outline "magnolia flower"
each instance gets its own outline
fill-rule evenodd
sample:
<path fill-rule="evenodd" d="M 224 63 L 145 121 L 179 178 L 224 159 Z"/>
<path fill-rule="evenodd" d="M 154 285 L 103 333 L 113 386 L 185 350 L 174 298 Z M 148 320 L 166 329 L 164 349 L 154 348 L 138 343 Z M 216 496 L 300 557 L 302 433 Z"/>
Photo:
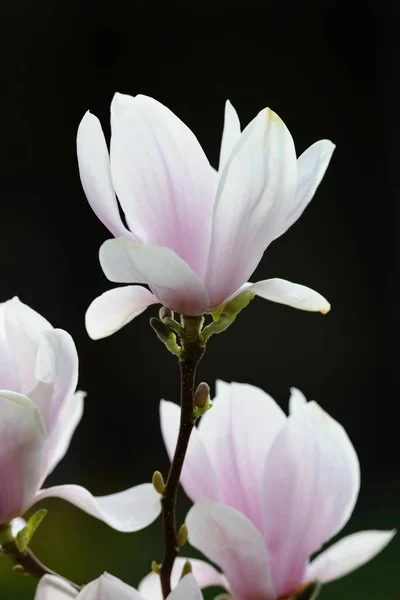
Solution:
<path fill-rule="evenodd" d="M 286 417 L 276 402 L 263 391 L 250 385 L 218 382 L 214 405 L 203 417 L 198 428 L 193 432 L 182 474 L 181 482 L 187 494 L 195 503 L 186 519 L 191 544 L 222 569 L 223 576 L 216 570 L 212 576 L 209 565 L 204 578 L 201 570 L 197 575 L 200 586 L 220 584 L 229 590 L 234 600 L 253 598 L 275 600 L 292 594 L 304 584 L 316 581 L 324 583 L 341 577 L 367 562 L 387 545 L 395 533 L 387 531 L 364 531 L 344 537 L 310 562 L 310 557 L 343 528 L 353 513 L 360 487 L 360 469 L 356 453 L 344 429 L 315 402 L 307 402 L 300 391 L 293 389 L 290 401 L 290 416 Z M 161 401 L 161 422 L 164 439 L 170 457 L 174 451 L 179 424 L 180 408 L 173 403 Z M 160 598 L 158 583 L 150 573 L 145 584 L 158 591 L 152 598 Z"/>
<path fill-rule="evenodd" d="M 109 156 L 101 125 L 95 116 L 87 112 L 80 124 L 77 139 L 78 160 L 82 185 L 92 209 L 116 239 L 105 241 L 100 250 L 100 263 L 107 278 L 112 282 L 148 285 L 150 289 L 135 285 L 110 290 L 95 300 L 86 313 L 86 328 L 94 340 L 112 334 L 152 304 L 160 303 L 177 312 L 192 316 L 213 311 L 245 289 L 264 298 L 305 310 L 327 313 L 331 306 L 320 294 L 306 287 L 280 279 L 269 279 L 252 284 L 248 281 L 269 244 L 283 234 L 300 216 L 313 196 L 328 166 L 335 145 L 327 140 L 317 141 L 297 159 L 293 140 L 286 126 L 271 109 L 263 109 L 242 132 L 236 110 L 227 101 L 218 173 L 211 167 L 198 141 L 190 129 L 167 108 L 150 97 L 116 94 L 111 105 L 111 143 Z M 116 194 L 126 221 L 127 227 L 121 219 Z"/>
<path fill-rule="evenodd" d="M 102 576 L 88 584 L 79 592 L 62 579 L 48 575 L 42 578 L 38 585 L 35 597 L 35 600 L 70 600 L 75 599 L 82 600 L 149 600 L 133 588 L 115 577 L 105 573 Z M 189 574 L 182 578 L 176 587 L 168 596 L 168 600 L 202 600 L 202 595 L 199 587 L 193 575 Z"/>
<path fill-rule="evenodd" d="M 159 496 L 150 483 L 137 486 L 120 493 L 95 498 L 85 488 L 75 485 L 64 485 L 40 489 L 46 478 L 66 453 L 73 433 L 82 416 L 84 393 L 75 391 L 78 377 L 78 358 L 74 342 L 68 333 L 60 329 L 54 329 L 43 317 L 17 299 L 0 304 L 0 524 L 4 524 L 21 515 L 35 503 L 50 496 L 56 496 L 68 501 L 120 531 L 134 531 L 149 525 L 160 513 Z"/>

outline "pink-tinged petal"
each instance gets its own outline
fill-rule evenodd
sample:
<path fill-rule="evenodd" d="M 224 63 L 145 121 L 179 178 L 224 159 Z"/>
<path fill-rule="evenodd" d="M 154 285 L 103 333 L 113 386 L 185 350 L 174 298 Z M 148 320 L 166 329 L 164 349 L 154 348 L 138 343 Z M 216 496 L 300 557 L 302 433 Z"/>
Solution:
<path fill-rule="evenodd" d="M 149 306 L 159 302 L 158 298 L 151 293 L 148 289 L 138 286 L 126 286 L 107 291 L 93 301 L 86 312 L 85 321 L 86 328 L 90 337 L 95 340 L 110 336 L 143 312 Z"/>
<path fill-rule="evenodd" d="M 118 531 L 125 532 L 132 532 L 140 530 L 148 526 L 157 518 L 161 511 L 160 495 L 156 492 L 151 484 L 142 484 L 121 492 L 105 496 L 95 497 L 83 487 L 75 485 L 68 485 L 56 486 L 41 490 L 35 497 L 36 502 L 48 497 L 58 497 L 67 501 Z"/>
<path fill-rule="evenodd" d="M 27 397 L 11 391 L 3 390 L 0 395 L 0 524 L 5 523 L 16 517 L 20 516 L 32 503 L 40 483 L 42 460 L 45 452 L 46 436 L 45 426 L 36 405 Z"/>
<path fill-rule="evenodd" d="M 359 492 L 360 472 L 356 453 L 343 427 L 312 401 L 290 415 L 286 426 L 278 435 L 270 450 L 265 463 L 262 502 L 264 514 L 264 531 L 271 558 L 271 567 L 278 596 L 291 592 L 302 582 L 309 557 L 342 528 L 351 515 Z"/>
<path fill-rule="evenodd" d="M 190 129 L 167 108 L 152 98 L 140 95 L 135 97 L 130 107 L 123 111 L 113 123 L 110 154 L 113 180 L 117 194 L 126 215 L 130 229 L 138 233 L 145 244 L 163 246 L 173 249 L 201 278 L 205 270 L 209 246 L 216 181 L 216 177 L 198 141 Z"/>
<path fill-rule="evenodd" d="M 79 600 L 144 600 L 142 596 L 133 588 L 112 575 L 105 573 L 97 579 L 86 585 L 79 594 Z"/>
<path fill-rule="evenodd" d="M 39 582 L 36 591 L 35 600 L 71 600 L 77 598 L 78 592 L 64 580 L 58 577 L 50 575 L 45 575 Z"/>
<path fill-rule="evenodd" d="M 201 560 L 190 558 L 177 557 L 175 560 L 171 576 L 171 580 L 172 588 L 175 588 L 181 578 L 183 567 L 188 559 L 192 567 L 192 572 L 199 585 L 202 589 L 212 586 L 221 587 L 229 589 L 227 581 L 225 577 L 211 565 Z M 139 591 L 146 600 L 161 600 L 163 599 L 159 575 L 151 571 L 140 583 L 138 587 Z"/>
<path fill-rule="evenodd" d="M 257 282 L 249 285 L 246 289 L 252 291 L 258 296 L 268 300 L 302 310 L 313 312 L 320 312 L 324 315 L 330 311 L 331 306 L 325 298 L 317 292 L 305 286 L 277 278 Z"/>
<path fill-rule="evenodd" d="M 222 387 L 222 382 L 218 382 L 217 391 L 213 406 L 203 417 L 199 426 L 199 434 L 212 465 L 219 491 L 219 497 L 203 494 L 206 496 L 232 506 L 244 514 L 261 530 L 262 526 L 262 516 L 260 499 L 262 482 L 262 466 L 274 439 L 286 422 L 286 417 L 283 411 L 267 393 L 252 385 L 236 383 L 226 384 Z M 191 477 L 196 478 L 197 471 Z"/>
<path fill-rule="evenodd" d="M 313 197 L 325 173 L 331 159 L 335 146 L 330 140 L 320 140 L 308 148 L 297 160 L 297 170 L 298 174 L 297 185 L 294 203 L 291 209 L 286 216 L 281 229 L 275 239 L 287 231 L 299 218 Z"/>
<path fill-rule="evenodd" d="M 312 561 L 307 570 L 306 581 L 319 581 L 322 583 L 326 583 L 342 577 L 362 566 L 373 558 L 385 548 L 395 535 L 396 531 L 363 531 L 350 535 L 338 541 Z"/>
<path fill-rule="evenodd" d="M 188 574 L 182 578 L 177 585 L 168 596 L 167 600 L 204 600 L 198 583 L 195 578 L 192 574 Z"/>
<path fill-rule="evenodd" d="M 236 111 L 229 100 L 227 100 L 225 106 L 224 127 L 222 136 L 219 163 L 219 172 L 221 172 L 241 135 L 241 130 L 239 118 Z"/>
<path fill-rule="evenodd" d="M 77 136 L 77 149 L 79 168 L 82 185 L 88 201 L 91 207 L 97 216 L 114 236 L 124 236 L 130 239 L 135 239 L 134 235 L 124 226 L 119 213 L 119 209 L 112 182 L 111 175 L 109 155 L 101 125 L 97 117 L 88 111 L 83 118 L 79 126 Z"/>
<path fill-rule="evenodd" d="M 47 442 L 47 452 L 48 462 L 45 477 L 49 474 L 64 457 L 69 447 L 73 435 L 83 415 L 85 392 L 77 391 L 64 406 L 57 423 L 50 435 Z"/>
<path fill-rule="evenodd" d="M 16 360 L 10 347 L 5 338 L 5 332 L 0 330 L 0 389 L 9 389 L 18 392 L 20 391 L 21 387 L 17 364 Z M 3 317 L 0 313 L 0 319 Z"/>
<path fill-rule="evenodd" d="M 36 386 L 37 382 L 35 374 L 36 358 L 39 346 L 42 341 L 44 332 L 53 330 L 51 324 L 38 313 L 28 306 L 23 303 L 16 297 L 2 304 L 6 341 L 15 359 L 20 381 L 20 392 L 27 394 Z"/>
<path fill-rule="evenodd" d="M 290 389 L 291 395 L 289 401 L 289 413 L 291 414 L 298 411 L 302 410 L 307 403 L 307 400 L 305 396 L 298 388 L 292 387 Z"/>
<path fill-rule="evenodd" d="M 192 432 L 181 476 L 181 483 L 188 497 L 194 502 L 203 497 L 214 499 L 218 499 L 218 487 L 213 465 L 208 456 L 206 448 L 196 428 L 194 428 Z M 160 404 L 160 417 L 162 433 L 165 445 L 170 459 L 172 459 L 175 449 L 178 435 L 181 410 L 177 404 L 162 400 Z"/>
<path fill-rule="evenodd" d="M 263 598 L 263 600 L 276 600 L 276 595 L 269 568 L 269 559 L 262 535 L 245 516 L 233 508 L 210 500 L 201 500 L 192 507 L 187 516 L 186 523 L 188 527 L 190 544 L 200 551 L 208 558 L 220 566 L 229 583 L 232 595 L 235 600 L 246 600 L 250 598 Z"/>
<path fill-rule="evenodd" d="M 37 388 L 30 395 L 37 405 L 40 411 L 46 427 L 49 438 L 53 430 L 58 424 L 65 407 L 70 401 L 75 391 L 78 379 L 78 370 L 79 362 L 76 348 L 73 339 L 66 331 L 59 329 L 53 329 L 44 333 L 37 352 L 35 374 L 36 379 L 40 382 Z M 40 384 L 47 384 L 47 389 L 52 386 L 52 394 L 50 403 L 46 392 L 41 397 L 37 389 L 44 389 Z"/>
<path fill-rule="evenodd" d="M 203 284 L 187 263 L 183 260 L 170 248 L 135 244 L 122 238 L 108 240 L 101 246 L 99 255 L 102 268 L 107 278 L 111 281 L 119 283 L 143 283 L 148 284 L 161 303 L 173 310 L 180 313 L 190 315 L 197 315 L 206 311 L 209 305 L 208 296 Z"/>
<path fill-rule="evenodd" d="M 211 301 L 210 306 L 218 306 L 245 283 L 256 267 L 269 243 L 274 239 L 275 233 L 294 198 L 297 176 L 296 156 L 292 137 L 281 119 L 271 109 L 265 109 L 248 125 L 241 135 L 220 175 L 215 204 L 213 228 L 206 277 L 206 285 Z"/>

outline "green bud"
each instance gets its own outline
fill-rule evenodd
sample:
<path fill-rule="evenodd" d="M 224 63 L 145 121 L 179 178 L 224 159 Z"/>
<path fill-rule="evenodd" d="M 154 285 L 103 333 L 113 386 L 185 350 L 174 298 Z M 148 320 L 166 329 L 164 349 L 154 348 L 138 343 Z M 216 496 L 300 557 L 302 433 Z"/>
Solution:
<path fill-rule="evenodd" d="M 26 571 L 23 566 L 19 564 L 15 564 L 12 568 L 12 569 L 16 574 L 24 576 L 28 576 L 29 575 Z"/>
<path fill-rule="evenodd" d="M 163 495 L 165 491 L 166 486 L 165 485 L 164 479 L 160 471 L 155 471 L 153 474 L 152 478 L 152 482 L 153 486 L 157 492 L 161 495 Z"/>
<path fill-rule="evenodd" d="M 201 333 L 202 340 L 205 341 L 214 334 L 223 332 L 231 325 L 238 315 L 250 302 L 254 298 L 255 294 L 250 291 L 244 291 L 239 294 L 224 306 L 218 317 L 218 311 L 213 314 L 214 322 L 206 326 Z"/>
<path fill-rule="evenodd" d="M 194 399 L 194 405 L 199 408 L 204 408 L 208 404 L 210 397 L 210 388 L 206 382 L 201 382 L 198 386 L 195 392 Z"/>
<path fill-rule="evenodd" d="M 188 529 L 186 525 L 187 524 L 182 524 L 178 532 L 177 539 L 177 543 L 178 547 L 181 547 L 187 542 L 188 538 Z"/>
<path fill-rule="evenodd" d="M 160 566 L 154 559 L 151 564 L 151 568 L 152 572 L 153 572 L 158 575 L 160 574 Z"/>
<path fill-rule="evenodd" d="M 183 567 L 180 579 L 181 579 L 185 576 L 192 573 L 192 566 L 189 560 L 186 560 L 186 561 Z"/>
<path fill-rule="evenodd" d="M 40 509 L 33 514 L 29 519 L 26 526 L 21 530 L 18 533 L 15 540 L 17 547 L 20 552 L 24 552 L 34 535 L 37 529 L 45 517 L 47 513 L 47 509 Z"/>
<path fill-rule="evenodd" d="M 163 342 L 169 351 L 179 357 L 182 351 L 176 341 L 176 336 L 167 325 L 158 319 L 153 316 L 150 320 L 150 324 L 160 340 Z"/>

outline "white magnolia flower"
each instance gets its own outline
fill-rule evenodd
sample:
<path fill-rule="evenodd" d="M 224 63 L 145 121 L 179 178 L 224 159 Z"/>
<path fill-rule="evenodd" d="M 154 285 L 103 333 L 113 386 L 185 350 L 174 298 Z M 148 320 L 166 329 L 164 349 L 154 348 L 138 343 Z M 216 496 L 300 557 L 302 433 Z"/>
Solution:
<path fill-rule="evenodd" d="M 327 313 L 331 306 L 320 294 L 304 286 L 276 278 L 252 283 L 248 281 L 270 243 L 284 233 L 301 215 L 314 194 L 328 165 L 335 146 L 328 140 L 317 141 L 297 159 L 293 140 L 283 121 L 270 109 L 263 109 L 242 132 L 235 108 L 227 101 L 218 173 L 211 167 L 198 141 L 190 129 L 167 108 L 152 98 L 140 95 L 133 97 L 116 93 L 111 105 L 112 140 L 109 154 L 99 120 L 88 111 L 79 126 L 77 144 L 81 180 L 90 205 L 116 239 L 106 241 L 100 249 L 100 263 L 107 278 L 112 282 L 148 285 L 150 289 L 136 285 L 116 288 L 105 293 L 93 302 L 86 315 L 87 330 L 92 338 L 99 338 L 112 334 L 152 304 L 160 303 L 175 311 L 191 316 L 212 311 L 246 289 L 263 298 L 305 310 Z M 128 226 L 121 220 L 117 196 Z"/>

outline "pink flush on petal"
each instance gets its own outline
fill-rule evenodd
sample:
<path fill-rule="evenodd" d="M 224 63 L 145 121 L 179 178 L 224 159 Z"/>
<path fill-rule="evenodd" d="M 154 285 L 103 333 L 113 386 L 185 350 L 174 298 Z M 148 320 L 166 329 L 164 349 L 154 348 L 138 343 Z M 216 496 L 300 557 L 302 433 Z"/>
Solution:
<path fill-rule="evenodd" d="M 317 141 L 297 159 L 292 137 L 282 120 L 270 109 L 263 109 L 242 132 L 239 119 L 230 101 L 226 103 L 219 170 L 213 169 L 193 132 L 164 105 L 150 97 L 115 94 L 111 106 L 111 140 L 109 153 L 99 120 L 89 112 L 83 117 L 78 130 L 77 149 L 82 185 L 92 209 L 116 239 L 106 241 L 100 252 L 101 266 L 108 279 L 118 283 L 147 285 L 153 294 L 147 305 L 158 302 L 177 312 L 196 315 L 211 311 L 239 293 L 245 285 L 256 295 L 304 310 L 327 312 L 331 306 L 321 295 L 306 287 L 278 279 L 257 282 L 254 287 L 248 281 L 270 243 L 284 233 L 301 215 L 313 196 L 324 175 L 335 146 L 328 140 Z M 112 334 L 144 309 L 141 295 L 135 302 L 132 287 L 128 295 L 122 287 L 104 294 L 89 307 L 86 322 L 89 335 L 96 338 Z M 128 229 L 120 218 L 119 205 L 123 211 Z"/>

